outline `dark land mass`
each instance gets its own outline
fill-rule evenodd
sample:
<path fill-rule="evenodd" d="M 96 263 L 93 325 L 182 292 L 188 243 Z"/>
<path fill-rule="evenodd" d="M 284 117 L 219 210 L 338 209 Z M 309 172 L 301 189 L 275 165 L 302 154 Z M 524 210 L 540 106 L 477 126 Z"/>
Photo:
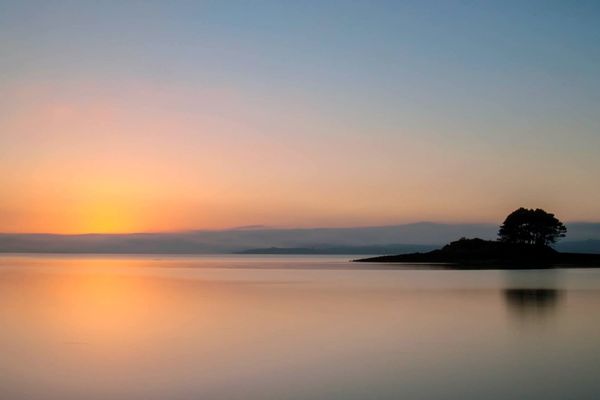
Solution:
<path fill-rule="evenodd" d="M 359 246 L 332 246 L 298 247 L 274 247 L 249 249 L 236 252 L 234 254 L 256 254 L 279 255 L 362 255 L 385 254 L 399 254 L 403 253 L 429 251 L 434 249 L 438 246 L 430 245 L 403 245 L 381 245 Z"/>
<path fill-rule="evenodd" d="M 419 252 L 415 253 L 383 256 L 354 260 L 356 262 L 391 263 L 412 263 L 439 264 L 448 268 L 471 269 L 521 269 L 562 267 L 585 268 L 600 268 L 600 254 L 569 253 L 559 252 L 548 246 L 536 246 L 520 244 L 515 244 L 477 239 L 462 239 L 453 242 L 440 249 L 423 253 Z"/>

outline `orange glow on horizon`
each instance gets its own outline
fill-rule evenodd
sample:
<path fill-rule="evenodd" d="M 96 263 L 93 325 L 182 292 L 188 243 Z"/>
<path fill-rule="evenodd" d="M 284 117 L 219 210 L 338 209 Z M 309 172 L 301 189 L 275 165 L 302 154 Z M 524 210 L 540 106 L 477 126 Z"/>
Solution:
<path fill-rule="evenodd" d="M 453 140 L 435 137 L 435 127 L 395 128 L 381 126 L 381 140 L 375 141 L 360 128 L 354 128 L 294 106 L 292 113 L 275 102 L 248 102 L 243 93 L 224 89 L 202 90 L 156 87 L 150 83 L 114 88 L 82 83 L 42 84 L 13 85 L 4 119 L 0 119 L 0 169 L 0 188 L 0 232 L 31 233 L 120 233 L 220 229 L 249 225 L 264 225 L 278 227 L 307 227 L 385 225 L 423 221 L 450 222 L 496 222 L 513 209 L 526 204 L 553 210 L 564 220 L 592 220 L 600 217 L 597 213 L 598 190 L 590 184 L 585 187 L 571 177 L 581 173 L 575 166 L 565 165 L 555 174 L 542 174 L 529 156 L 508 162 L 502 154 L 485 154 Z M 572 193 L 580 193 L 577 203 L 571 200 Z"/>

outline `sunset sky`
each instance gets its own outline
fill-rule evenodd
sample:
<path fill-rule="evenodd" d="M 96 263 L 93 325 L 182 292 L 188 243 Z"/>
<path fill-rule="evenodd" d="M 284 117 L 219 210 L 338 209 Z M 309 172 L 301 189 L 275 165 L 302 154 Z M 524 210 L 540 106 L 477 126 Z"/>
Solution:
<path fill-rule="evenodd" d="M 518 206 L 543 207 L 567 221 L 600 221 L 600 1 L 504 1 L 500 2 L 302 1 L 28 1 L 0 2 L 0 232 L 45 232 L 68 233 L 158 231 L 225 228 L 257 224 L 276 227 L 379 225 L 421 221 L 458 222 L 497 222 Z"/>

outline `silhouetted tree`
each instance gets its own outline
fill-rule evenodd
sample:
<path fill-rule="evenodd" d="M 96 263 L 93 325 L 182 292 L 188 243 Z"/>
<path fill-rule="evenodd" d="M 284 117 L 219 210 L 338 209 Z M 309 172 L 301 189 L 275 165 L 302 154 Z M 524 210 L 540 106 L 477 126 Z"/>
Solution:
<path fill-rule="evenodd" d="M 556 242 L 560 238 L 565 237 L 567 230 L 563 223 L 556 218 L 554 214 L 548 213 L 541 209 L 530 209 L 520 208 L 507 216 L 498 233 L 500 241 L 511 243 L 535 245 L 540 246 L 546 246 Z"/>

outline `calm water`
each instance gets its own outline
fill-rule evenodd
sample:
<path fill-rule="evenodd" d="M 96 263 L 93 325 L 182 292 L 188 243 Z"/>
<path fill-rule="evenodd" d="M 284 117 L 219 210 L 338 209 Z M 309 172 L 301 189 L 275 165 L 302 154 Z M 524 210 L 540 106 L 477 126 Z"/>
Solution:
<path fill-rule="evenodd" d="M 492 271 L 393 270 L 348 269 L 347 257 L 121 257 L 9 256 L 0 256 L 0 398 L 10 400 L 121 399 L 125 400 L 228 399 L 259 400 L 276 399 L 600 399 L 600 270 Z"/>

